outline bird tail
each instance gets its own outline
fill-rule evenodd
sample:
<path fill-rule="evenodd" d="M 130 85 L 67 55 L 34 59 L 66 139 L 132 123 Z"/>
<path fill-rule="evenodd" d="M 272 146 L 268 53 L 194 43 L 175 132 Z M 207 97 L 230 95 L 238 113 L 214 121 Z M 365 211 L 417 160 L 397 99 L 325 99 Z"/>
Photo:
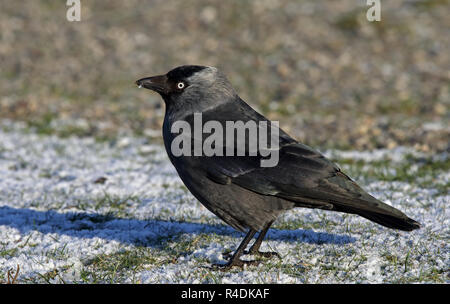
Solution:
<path fill-rule="evenodd" d="M 288 198 L 292 201 L 296 202 L 298 207 L 317 208 L 360 215 L 365 218 L 388 228 L 406 231 L 410 231 L 421 228 L 421 224 L 418 222 L 410 218 L 399 210 L 376 199 L 367 194 L 364 200 L 358 199 L 354 200 L 350 199 L 344 199 L 340 198 L 340 202 L 336 200 L 332 203 L 327 203 L 310 199 L 296 199 Z"/>
<path fill-rule="evenodd" d="M 367 219 L 389 228 L 407 231 L 412 231 L 421 227 L 420 223 L 410 218 L 401 211 L 374 198 L 366 193 L 364 193 L 364 199 L 353 200 L 351 204 L 339 202 L 334 204 L 334 210 L 357 214 Z"/>
<path fill-rule="evenodd" d="M 401 216 L 383 214 L 379 213 L 371 212 L 365 212 L 359 211 L 358 214 L 365 218 L 384 226 L 389 228 L 401 230 L 406 231 L 411 231 L 417 229 L 421 227 L 420 223 L 410 218 L 405 215 Z"/>

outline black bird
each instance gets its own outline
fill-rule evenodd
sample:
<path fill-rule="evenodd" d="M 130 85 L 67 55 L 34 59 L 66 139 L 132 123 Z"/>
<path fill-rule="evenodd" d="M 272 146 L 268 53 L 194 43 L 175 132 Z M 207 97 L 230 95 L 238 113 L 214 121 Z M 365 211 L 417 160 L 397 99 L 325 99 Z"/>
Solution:
<path fill-rule="evenodd" d="M 166 109 L 163 127 L 163 136 L 166 150 L 181 179 L 194 196 L 208 209 L 228 224 L 240 231 L 249 231 L 227 264 L 218 266 L 224 269 L 251 263 L 256 265 L 257 261 L 244 261 L 239 258 L 243 254 L 253 254 L 269 257 L 278 255 L 274 252 L 260 252 L 259 248 L 270 226 L 281 213 L 295 207 L 315 208 L 356 214 L 389 228 L 409 231 L 420 228 L 420 224 L 400 211 L 378 200 L 367 193 L 333 163 L 318 152 L 294 139 L 279 128 L 279 161 L 275 167 L 262 167 L 260 160 L 264 158 L 258 150 L 258 155 L 230 156 L 181 155 L 175 156 L 170 146 L 177 134 L 170 132 L 175 121 L 185 121 L 194 128 L 194 113 L 202 113 L 202 122 L 217 121 L 224 125 L 226 121 L 250 121 L 271 123 L 267 119 L 252 108 L 239 97 L 227 79 L 218 69 L 211 67 L 190 65 L 177 67 L 164 75 L 145 78 L 136 81 L 136 85 L 158 92 L 165 102 Z M 244 250 L 257 231 L 261 231 L 249 251 Z M 224 139 L 222 148 L 226 149 L 229 144 Z M 192 142 L 199 139 L 192 134 Z M 234 147 L 234 151 L 243 147 Z M 202 139 L 208 135 L 202 134 Z M 244 144 L 249 144 L 248 138 Z"/>

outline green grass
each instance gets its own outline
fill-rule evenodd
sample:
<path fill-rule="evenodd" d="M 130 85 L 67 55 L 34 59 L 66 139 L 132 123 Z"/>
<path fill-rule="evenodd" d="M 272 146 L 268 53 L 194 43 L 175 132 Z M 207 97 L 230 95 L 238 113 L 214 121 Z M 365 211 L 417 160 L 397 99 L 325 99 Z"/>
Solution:
<path fill-rule="evenodd" d="M 133 278 L 133 274 L 146 269 L 167 263 L 174 262 L 169 260 L 161 259 L 159 255 L 155 255 L 154 251 L 145 247 L 137 247 L 132 250 L 124 250 L 111 254 L 105 254 L 99 255 L 85 262 L 81 271 L 81 281 L 87 283 L 99 283 L 103 282 L 112 283 L 117 283 L 123 280 L 127 277 L 132 277 L 131 281 L 135 283 L 138 282 Z"/>
<path fill-rule="evenodd" d="M 341 166 L 342 170 L 355 179 L 360 179 L 377 180 L 391 182 L 395 181 L 407 183 L 427 188 L 432 187 L 438 190 L 435 195 L 445 194 L 450 185 L 447 183 L 442 183 L 437 179 L 438 175 L 450 171 L 450 159 L 440 160 L 433 160 L 432 157 L 417 157 L 411 154 L 406 156 L 405 161 L 399 162 L 394 162 L 387 159 L 383 160 L 375 161 L 368 163 L 362 160 L 343 159 L 335 160 Z"/>
<path fill-rule="evenodd" d="M 350 242 L 342 245 L 318 241 L 312 243 L 292 240 L 283 241 L 282 259 L 262 259 L 260 266 L 252 266 L 245 268 L 253 275 L 251 283 L 263 283 L 287 277 L 305 283 L 316 283 L 330 280 L 336 282 L 367 282 L 369 276 L 367 266 L 376 257 L 380 271 L 385 283 L 412 283 L 427 282 L 448 283 L 448 272 L 437 259 L 445 261 L 447 238 L 446 234 L 428 231 L 425 235 L 426 239 L 411 239 L 411 244 L 404 246 L 402 251 L 396 249 L 400 238 L 396 231 L 385 230 L 381 233 L 390 239 L 384 243 L 371 239 L 380 233 L 380 227 L 368 221 L 355 221 L 356 215 L 340 214 L 331 216 L 331 212 L 309 210 L 306 216 L 291 218 L 282 216 L 272 227 L 279 230 L 294 230 L 299 229 L 333 233 L 348 235 L 356 239 L 355 243 Z M 212 233 L 186 233 L 167 236 L 148 242 L 144 241 L 118 245 L 117 251 L 92 255 L 83 260 L 81 266 L 68 262 L 71 257 L 63 237 L 47 234 L 56 244 L 42 250 L 42 256 L 34 257 L 37 268 L 46 267 L 45 273 L 38 271 L 19 277 L 19 283 L 64 283 L 69 273 L 78 272 L 76 283 L 115 283 L 128 282 L 139 283 L 142 278 L 142 273 L 154 271 L 165 271 L 164 267 L 185 270 L 176 273 L 176 279 L 206 283 L 220 283 L 237 274 L 241 275 L 243 270 L 236 268 L 227 273 L 218 272 L 210 268 L 211 260 L 202 253 L 195 254 L 218 244 L 223 248 L 224 253 L 234 251 L 240 240 L 241 235 L 224 235 Z M 379 181 L 391 184 L 395 193 L 395 182 L 406 183 L 417 190 L 406 194 L 413 202 L 415 195 L 423 195 L 416 189 L 433 189 L 436 199 L 447 194 L 448 185 L 438 177 L 450 171 L 450 161 L 442 157 L 411 152 L 394 161 L 387 156 L 383 159 L 370 161 L 334 157 L 343 170 L 363 186 Z M 135 218 L 131 210 L 141 203 L 140 195 L 112 195 L 105 190 L 95 197 L 82 200 L 74 199 L 70 204 L 80 211 L 66 220 L 79 223 L 76 229 L 85 230 L 117 218 Z M 0 242 L 0 257 L 10 259 L 22 254 L 28 254 L 28 250 L 40 245 L 30 241 L 32 234 L 37 232 L 30 232 L 13 245 Z M 160 186 L 164 191 L 164 199 L 181 204 L 192 203 L 187 201 L 187 190 L 184 185 L 167 183 Z M 167 208 L 149 216 L 153 220 L 174 220 L 184 222 L 194 222 L 189 210 L 174 218 L 173 209 Z M 263 250 L 280 251 L 277 247 L 280 241 L 269 238 Z M 45 207 L 57 211 L 65 202 L 58 200 Z M 433 205 L 433 200 L 424 200 L 423 212 L 428 212 Z M 212 218 L 195 218 L 195 222 L 210 224 Z M 42 208 L 39 202 L 46 201 L 45 196 L 30 206 L 37 208 Z M 17 171 L 31 165 L 18 161 Z M 52 178 L 51 172 L 40 172 L 42 178 Z M 0 273 L 0 281 L 4 281 L 7 276 L 4 269 Z M 91 247 L 101 251 L 102 241 Z M 61 149 L 62 156 L 66 153 L 63 146 L 54 149 Z M 182 265 L 192 265 L 188 272 Z M 53 262 L 59 266 L 48 266 L 47 262 Z M 422 268 L 422 262 L 428 266 Z M 83 210 L 90 212 L 84 215 Z"/>

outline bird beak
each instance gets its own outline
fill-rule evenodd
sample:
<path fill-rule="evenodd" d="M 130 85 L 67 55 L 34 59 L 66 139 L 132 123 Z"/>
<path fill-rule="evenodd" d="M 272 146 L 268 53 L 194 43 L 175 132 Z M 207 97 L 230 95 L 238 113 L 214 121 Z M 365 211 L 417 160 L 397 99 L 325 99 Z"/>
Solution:
<path fill-rule="evenodd" d="M 140 89 L 142 87 L 149 89 L 161 94 L 165 94 L 168 92 L 167 79 L 166 75 L 159 75 L 157 76 L 149 77 L 140 79 L 136 81 L 136 83 Z"/>

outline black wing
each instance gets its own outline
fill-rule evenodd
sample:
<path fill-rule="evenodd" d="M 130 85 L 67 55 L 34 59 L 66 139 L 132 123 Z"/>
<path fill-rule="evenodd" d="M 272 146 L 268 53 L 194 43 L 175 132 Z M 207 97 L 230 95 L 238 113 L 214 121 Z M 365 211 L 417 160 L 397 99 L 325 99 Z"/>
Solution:
<path fill-rule="evenodd" d="M 280 129 L 279 133 L 280 137 L 279 163 L 274 167 L 261 167 L 261 156 L 231 156 L 195 157 L 190 160 L 197 166 L 202 167 L 208 178 L 217 183 L 226 184 L 233 183 L 247 189 L 260 194 L 280 197 L 295 202 L 300 206 L 326 209 L 359 214 L 374 221 L 389 227 L 407 230 L 418 228 L 418 224 L 396 209 L 383 203 L 371 196 L 340 170 L 338 166 L 313 149 L 296 141 Z M 269 121 L 242 101 L 237 104 L 227 104 L 203 113 L 203 122 L 219 118 L 221 122 L 228 120 L 241 120 L 245 122 L 251 120 L 258 121 Z M 400 217 L 402 223 L 397 223 Z M 222 142 L 225 147 L 226 142 Z"/>

